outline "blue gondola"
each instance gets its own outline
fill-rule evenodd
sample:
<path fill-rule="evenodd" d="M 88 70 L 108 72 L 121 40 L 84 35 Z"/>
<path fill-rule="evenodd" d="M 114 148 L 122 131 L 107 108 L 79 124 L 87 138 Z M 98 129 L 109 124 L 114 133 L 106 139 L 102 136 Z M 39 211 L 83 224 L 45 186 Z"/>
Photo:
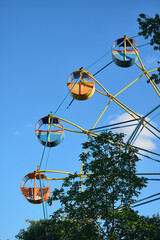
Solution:
<path fill-rule="evenodd" d="M 58 145 L 63 141 L 64 137 L 64 131 L 63 126 L 58 118 L 53 117 L 49 115 L 40 119 L 37 123 L 35 129 L 36 136 L 37 136 L 41 144 L 48 147 L 53 147 Z M 55 129 L 53 131 L 51 128 L 53 125 Z M 44 128 L 47 127 L 47 130 Z M 42 128 L 43 125 L 43 130 Z"/>
<path fill-rule="evenodd" d="M 120 38 L 115 41 L 112 46 L 112 58 L 115 64 L 121 67 L 129 67 L 133 65 L 138 59 L 137 54 L 139 53 L 139 49 L 138 45 L 136 41 L 130 38 L 128 42 L 127 38 L 125 41 L 125 37 L 121 38 Z M 131 44 L 129 42 L 130 40 Z M 131 45 L 132 43 L 133 47 Z M 133 48 L 134 46 L 134 50 Z"/>

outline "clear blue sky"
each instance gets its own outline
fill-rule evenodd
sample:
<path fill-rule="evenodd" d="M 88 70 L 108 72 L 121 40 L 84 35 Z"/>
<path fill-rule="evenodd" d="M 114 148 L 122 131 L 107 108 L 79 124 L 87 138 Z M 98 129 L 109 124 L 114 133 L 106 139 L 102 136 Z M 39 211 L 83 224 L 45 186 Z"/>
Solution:
<path fill-rule="evenodd" d="M 88 0 L 75 1 L 71 0 L 31 0 L 0 0 L 0 80 L 1 92 L 0 96 L 1 108 L 1 179 L 2 185 L 0 202 L 1 210 L 0 240 L 13 239 L 20 229 L 27 226 L 25 219 L 37 220 L 43 217 L 42 205 L 33 205 L 26 201 L 20 191 L 20 183 L 24 175 L 35 170 L 41 159 L 43 147 L 38 141 L 34 132 L 36 122 L 42 117 L 56 110 L 68 92 L 66 81 L 70 73 L 82 67 L 86 68 L 110 50 L 113 42 L 126 34 L 129 38 L 138 34 L 137 18 L 140 13 L 144 13 L 152 17 L 159 12 L 160 6 L 159 0 L 146 0 L 130 2 L 126 1 Z M 66 132 L 64 140 L 62 144 L 51 150 L 47 169 L 74 172 L 80 170 L 80 163 L 77 158 L 81 152 L 81 143 L 86 141 L 86 136 Z M 85 129 L 91 129 L 109 100 L 96 92 L 91 99 L 81 102 L 75 101 L 63 117 L 68 120 L 79 125 Z M 119 95 L 118 99 L 139 114 L 144 115 L 159 104 L 159 99 L 152 87 L 145 82 L 147 78 L 143 77 L 126 91 Z M 135 66 L 126 69 L 118 67 L 113 63 L 97 76 L 97 80 L 113 95 L 141 75 L 141 71 Z M 153 69 L 157 67 L 156 63 L 159 57 L 159 52 L 153 51 L 152 47 L 148 45 L 140 48 L 140 56 L 147 70 Z M 112 103 L 100 121 L 99 126 L 106 125 L 126 112 Z M 160 168 L 158 164 L 144 158 L 138 170 L 145 172 L 158 172 Z M 150 215 L 159 212 L 159 201 L 137 208 L 141 214 Z M 106 57 L 96 63 L 89 71 L 93 74 L 112 60 L 110 52 Z M 150 183 L 143 193 L 143 197 L 159 192 L 159 183 Z M 147 145 L 153 145 L 152 150 L 158 151 L 158 143 L 156 139 L 144 134 L 141 141 L 148 139 Z M 61 115 L 71 100 L 71 96 L 69 96 L 56 115 Z M 141 36 L 135 39 L 140 46 L 147 42 Z M 57 208 L 56 204 L 48 208 L 49 215 Z M 51 188 L 60 186 L 61 182 L 51 182 Z M 160 118 L 154 118 L 154 124 L 158 127 Z"/>

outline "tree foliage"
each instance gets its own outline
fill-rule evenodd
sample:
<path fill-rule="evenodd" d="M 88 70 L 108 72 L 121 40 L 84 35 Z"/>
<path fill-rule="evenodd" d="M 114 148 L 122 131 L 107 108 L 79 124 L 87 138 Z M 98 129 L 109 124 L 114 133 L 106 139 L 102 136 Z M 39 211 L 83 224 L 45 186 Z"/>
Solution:
<path fill-rule="evenodd" d="M 88 177 L 79 180 L 77 173 L 65 180 L 61 189 L 55 189 L 52 194 L 52 196 L 48 201 L 51 206 L 53 201 L 59 200 L 61 204 L 61 208 L 52 215 L 56 214 L 60 217 L 65 216 L 70 219 L 73 219 L 80 223 L 86 223 L 91 220 L 96 223 L 99 229 L 99 233 L 101 234 L 101 239 L 118 239 L 115 234 L 119 232 L 119 227 L 121 224 L 121 220 L 120 216 L 128 210 L 130 204 L 134 202 L 134 198 L 138 196 L 142 188 L 146 186 L 146 180 L 142 177 L 136 176 L 136 164 L 139 160 L 134 149 L 132 148 L 128 151 L 126 151 L 123 141 L 124 134 L 114 134 L 111 132 L 105 132 L 99 136 L 90 140 L 90 141 L 83 144 L 83 149 L 87 149 L 87 153 L 81 153 L 80 158 L 81 162 L 82 160 L 84 173 Z"/>
<path fill-rule="evenodd" d="M 21 229 L 19 233 L 15 236 L 17 240 L 76 240 L 90 240 L 99 239 L 100 235 L 99 235 L 97 226 L 91 222 L 89 222 L 86 224 L 81 224 L 81 225 L 75 221 L 69 220 L 65 218 L 60 219 L 57 217 L 53 217 L 55 218 L 36 221 L 28 221 L 30 225 L 29 226 L 25 231 L 25 229 Z"/>
<path fill-rule="evenodd" d="M 140 30 L 139 35 L 143 36 L 146 39 L 150 38 L 150 45 L 152 45 L 154 49 L 155 50 L 159 50 L 160 52 L 160 16 L 157 14 L 156 13 L 154 18 L 152 18 L 150 17 L 145 14 L 140 14 L 138 19 L 137 20 L 139 24 L 139 28 L 141 31 Z M 160 83 L 160 68 L 158 68 L 158 74 L 152 74 L 151 79 L 153 79 L 157 84 Z"/>
<path fill-rule="evenodd" d="M 27 229 L 21 229 L 19 233 L 15 236 L 17 240 L 76 240 L 101 240 L 105 239 L 110 240 L 138 240 L 142 239 L 147 240 L 154 240 L 159 239 L 160 231 L 160 215 L 155 215 L 151 218 L 137 215 L 137 213 L 130 209 L 126 209 L 123 211 L 115 213 L 115 228 L 113 233 L 108 237 L 103 236 L 100 230 L 99 225 L 92 221 L 84 223 L 79 224 L 75 221 L 71 221 L 66 219 L 60 219 L 54 216 L 52 219 L 46 220 L 32 221 L 28 221 L 30 225 Z"/>

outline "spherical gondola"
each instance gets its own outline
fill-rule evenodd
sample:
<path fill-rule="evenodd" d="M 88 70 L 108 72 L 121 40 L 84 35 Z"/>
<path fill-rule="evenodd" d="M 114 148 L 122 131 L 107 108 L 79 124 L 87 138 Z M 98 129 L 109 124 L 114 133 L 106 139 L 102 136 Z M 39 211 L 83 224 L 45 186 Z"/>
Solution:
<path fill-rule="evenodd" d="M 29 202 L 35 204 L 39 204 L 46 201 L 49 197 L 51 193 L 50 185 L 49 181 L 46 176 L 42 173 L 40 173 L 38 172 L 39 168 L 38 170 L 37 168 L 37 172 L 35 171 L 28 174 L 22 179 L 20 188 L 23 195 Z M 37 180 L 41 181 L 43 186 L 41 187 L 36 187 L 37 181 Z M 39 174 L 40 174 L 40 178 L 39 175 Z M 45 186 L 46 185 L 48 186 Z"/>
<path fill-rule="evenodd" d="M 68 79 L 67 80 L 67 85 L 71 95 L 74 99 L 79 100 L 86 100 L 90 98 L 94 94 L 95 90 L 95 83 L 93 79 L 94 79 L 92 75 L 92 74 L 87 71 L 80 69 L 76 71 L 75 71 L 69 75 Z"/>
<path fill-rule="evenodd" d="M 120 38 L 115 41 L 112 46 L 112 58 L 115 64 L 121 67 L 129 67 L 133 65 L 137 60 L 138 58 L 136 53 L 139 53 L 139 48 L 137 42 L 131 38 L 130 37 L 129 41 L 123 37 L 124 38 Z M 129 42 L 130 40 L 131 44 Z M 133 47 L 131 45 L 132 43 Z M 135 50 L 133 48 L 134 46 Z"/>
<path fill-rule="evenodd" d="M 35 130 L 36 135 L 38 138 L 41 144 L 48 147 L 53 147 L 58 145 L 63 141 L 64 137 L 64 133 L 63 126 L 61 122 L 58 118 L 56 118 L 50 115 L 49 115 L 42 118 L 36 123 Z M 54 127 L 54 130 L 50 128 Z"/>

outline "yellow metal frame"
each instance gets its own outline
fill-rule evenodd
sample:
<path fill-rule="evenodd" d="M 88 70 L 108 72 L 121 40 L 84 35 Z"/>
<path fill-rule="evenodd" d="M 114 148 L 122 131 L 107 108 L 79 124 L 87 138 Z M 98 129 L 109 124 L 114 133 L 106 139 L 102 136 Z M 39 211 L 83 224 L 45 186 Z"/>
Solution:
<path fill-rule="evenodd" d="M 40 173 L 53 173 L 64 174 L 73 176 L 76 174 L 69 172 L 64 171 L 48 170 L 38 170 L 35 172 Z M 149 175 L 155 175 L 153 176 L 158 175 L 160 175 L 160 173 L 156 172 L 158 173 L 137 173 L 134 175 L 144 175 L 142 176 Z M 77 177 L 86 178 L 91 175 L 93 174 L 77 174 Z M 47 177 L 48 180 L 64 180 L 68 178 L 69 177 L 57 178 L 49 178 Z"/>
<path fill-rule="evenodd" d="M 143 72 L 140 76 L 125 87 L 116 94 L 114 96 L 106 90 L 104 86 L 94 78 L 92 74 L 91 74 L 87 71 L 83 70 L 83 72 L 85 72 L 102 88 L 104 92 L 102 92 L 97 89 L 95 89 L 97 92 L 101 94 L 110 98 L 110 99 L 106 106 L 92 128 L 93 129 L 95 128 L 98 123 L 108 107 L 112 101 L 113 101 L 135 119 L 139 118 L 140 119 L 136 121 L 140 121 L 141 117 L 141 116 L 136 113 L 120 101 L 116 98 L 117 96 L 133 84 L 137 81 L 143 76 L 146 75 L 146 76 L 151 82 L 153 87 L 158 95 L 159 97 L 159 90 L 158 86 L 154 83 L 154 81 L 150 79 L 150 78 L 149 73 L 157 70 L 158 69 L 151 70 L 147 72 L 144 67 L 142 62 L 137 52 L 132 44 L 129 39 L 125 36 L 124 35 L 125 41 L 125 42 L 128 41 L 132 47 L 136 54 L 140 62 L 141 66 L 141 68 L 136 62 L 136 64 Z M 59 118 L 60 120 L 68 123 L 80 129 L 82 131 L 77 131 L 65 128 L 63 129 L 65 130 L 76 133 L 83 133 L 88 134 L 87 142 L 88 140 L 89 142 L 89 137 L 90 135 L 94 137 L 98 136 L 100 134 L 97 134 L 91 131 L 83 129 L 83 128 L 67 120 L 60 118 Z M 81 181 L 81 188 L 83 192 L 82 176 L 83 178 L 82 170 L 83 172 L 83 163 L 82 163 L 79 176 Z M 145 120 L 144 118 L 143 125 L 145 128 Z M 86 153 L 87 149 L 85 149 L 84 153 Z M 59 178 L 62 179 L 66 179 L 64 178 Z"/>
<path fill-rule="evenodd" d="M 126 62 L 126 41 L 124 41 L 124 59 Z M 126 35 L 124 35 L 124 40 L 126 40 Z"/>
<path fill-rule="evenodd" d="M 140 58 L 138 53 L 136 51 L 133 45 L 129 39 L 130 38 L 126 37 L 127 41 L 129 42 L 137 56 L 138 59 L 141 65 L 141 67 L 136 63 L 135 63 L 144 73 L 154 89 L 160 98 L 160 90 L 155 82 L 151 79 L 149 74 L 146 70 Z M 156 70 L 158 70 L 157 68 Z"/>
<path fill-rule="evenodd" d="M 64 130 L 76 133 L 88 134 L 94 137 L 98 136 L 100 134 L 97 134 L 89 130 L 86 130 L 76 124 L 69 121 L 60 117 L 57 117 L 53 115 L 49 115 L 53 118 L 56 118 L 67 123 L 72 125 L 80 129 L 82 131 L 78 131 L 66 128 L 63 127 L 63 128 Z M 51 124 L 57 127 L 62 128 L 62 127 L 57 125 L 58 124 Z"/>
<path fill-rule="evenodd" d="M 80 71 L 85 73 L 89 75 L 92 79 L 102 90 L 102 91 L 95 89 L 95 85 L 94 87 L 94 91 L 91 91 L 91 93 L 86 94 L 85 99 L 89 98 L 93 95 L 95 91 L 104 96 L 109 98 L 110 99 L 92 128 L 92 130 L 87 130 L 81 127 L 76 124 L 62 118 L 54 116 L 55 115 L 50 115 L 49 119 L 48 128 L 48 132 L 50 129 L 50 118 L 57 118 L 77 128 L 78 128 L 78 130 L 74 130 L 67 128 L 62 127 L 64 130 L 72 132 L 77 133 L 87 134 L 87 143 L 89 140 L 90 136 L 96 137 L 100 134 L 97 134 L 92 131 L 96 126 L 105 112 L 112 101 L 114 102 L 135 119 L 139 118 L 138 119 L 137 121 L 141 121 L 141 116 L 128 107 L 123 103 L 119 100 L 118 101 L 117 96 L 127 89 L 133 84 L 138 81 L 141 77 L 145 75 L 151 84 L 151 85 L 159 97 L 160 97 L 160 90 L 156 84 L 150 77 L 149 73 L 153 72 L 157 70 L 157 68 L 153 70 L 147 71 L 146 70 L 139 56 L 139 55 L 131 42 L 128 37 L 127 38 L 125 34 L 124 39 L 124 47 L 125 53 L 124 60 L 126 60 L 126 41 L 128 41 L 133 49 L 140 63 L 140 66 L 136 63 L 135 63 L 138 68 L 142 71 L 142 74 L 129 84 L 117 93 L 117 94 L 113 95 L 107 91 L 105 87 L 93 77 L 93 75 L 87 71 L 81 69 L 74 72 L 76 72 Z M 79 177 L 81 182 L 81 189 L 83 193 L 83 184 L 82 179 L 87 177 L 91 174 L 83 174 L 83 167 L 84 163 L 82 161 L 82 163 L 79 175 L 78 173 L 76 177 Z M 70 175 L 74 175 L 74 173 L 63 171 L 46 170 L 42 170 L 38 172 L 54 173 Z M 56 178 L 48 178 L 48 180 L 64 180 L 68 178 L 69 177 L 60 177 Z M 71 92 L 70 91 L 71 96 L 76 99 L 81 100 L 85 100 L 83 99 L 79 99 L 73 95 L 75 94 Z M 143 124 L 144 128 L 146 124 L 146 121 L 144 118 Z M 72 73 L 68 77 L 67 81 L 67 85 L 69 85 L 68 80 Z M 56 126 L 57 127 L 62 128 L 56 124 L 51 124 Z M 85 149 L 83 154 L 86 154 L 87 149 Z M 126 146 L 120 146 L 124 148 Z M 81 80 L 81 75 L 80 77 L 80 82 Z M 130 147 L 129 145 L 128 148 Z"/>
<path fill-rule="evenodd" d="M 50 132 L 51 124 L 49 123 L 51 123 L 50 119 L 50 115 L 48 118 L 48 132 Z M 50 134 L 48 134 L 48 142 L 50 142 Z"/>

